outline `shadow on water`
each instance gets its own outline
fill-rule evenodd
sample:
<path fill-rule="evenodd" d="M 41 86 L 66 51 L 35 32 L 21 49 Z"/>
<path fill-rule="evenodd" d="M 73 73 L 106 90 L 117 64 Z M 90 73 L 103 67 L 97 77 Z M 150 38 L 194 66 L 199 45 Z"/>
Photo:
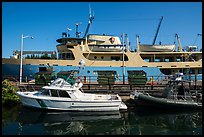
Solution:
<path fill-rule="evenodd" d="M 150 108 L 148 109 L 140 108 L 128 110 L 127 112 L 67 112 L 57 111 L 53 112 L 49 111 L 42 111 L 34 109 L 23 107 L 21 105 L 13 108 L 2 108 L 2 134 L 18 135 L 202 135 L 202 111 L 167 111 L 155 110 Z"/>

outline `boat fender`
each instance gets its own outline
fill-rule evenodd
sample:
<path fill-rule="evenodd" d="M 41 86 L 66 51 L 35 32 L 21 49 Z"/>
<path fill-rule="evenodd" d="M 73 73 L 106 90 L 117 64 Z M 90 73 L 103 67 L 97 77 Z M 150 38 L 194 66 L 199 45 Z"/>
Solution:
<path fill-rule="evenodd" d="M 75 83 L 74 86 L 77 87 L 78 87 L 78 83 Z"/>
<path fill-rule="evenodd" d="M 148 96 L 149 96 L 149 93 L 143 93 Z"/>
<path fill-rule="evenodd" d="M 84 85 L 81 83 L 80 83 L 78 84 L 78 88 L 80 88 Z"/>
<path fill-rule="evenodd" d="M 76 80 L 77 83 L 82 82 L 82 81 L 81 77 L 77 77 Z"/>
<path fill-rule="evenodd" d="M 84 85 L 81 83 L 75 83 L 75 87 L 80 88 Z"/>

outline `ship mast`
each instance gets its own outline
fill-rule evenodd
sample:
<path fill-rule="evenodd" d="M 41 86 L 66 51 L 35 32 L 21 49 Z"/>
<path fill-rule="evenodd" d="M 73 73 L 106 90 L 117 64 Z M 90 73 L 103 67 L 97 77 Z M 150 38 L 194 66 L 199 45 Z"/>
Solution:
<path fill-rule="evenodd" d="M 154 45 L 156 41 L 157 36 L 161 25 L 162 19 L 163 21 L 163 16 L 162 16 L 157 29 L 154 39 L 152 45 Z"/>
<path fill-rule="evenodd" d="M 140 51 L 139 46 L 140 48 L 139 41 L 139 35 L 136 35 L 136 48 L 138 53 Z"/>
<path fill-rule="evenodd" d="M 76 37 L 78 37 L 79 39 L 79 37 L 82 32 L 78 32 L 78 28 L 81 23 L 82 22 L 74 24 L 76 25 Z"/>
<path fill-rule="evenodd" d="M 94 14 L 92 17 L 91 11 L 90 4 L 89 7 L 89 13 L 90 17 L 89 18 L 89 22 L 85 32 L 84 37 L 85 38 L 87 34 L 93 19 L 94 19 Z"/>

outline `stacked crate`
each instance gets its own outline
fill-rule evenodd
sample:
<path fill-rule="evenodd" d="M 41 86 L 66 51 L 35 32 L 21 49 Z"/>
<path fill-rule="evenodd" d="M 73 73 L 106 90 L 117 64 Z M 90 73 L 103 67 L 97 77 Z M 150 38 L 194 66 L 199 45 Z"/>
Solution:
<path fill-rule="evenodd" d="M 115 79 L 116 71 L 97 71 L 98 75 L 97 80 L 98 83 L 102 85 L 105 84 L 114 84 L 115 83 Z"/>
<path fill-rule="evenodd" d="M 135 70 L 131 71 L 127 71 L 128 73 L 128 80 L 129 84 L 136 85 L 145 85 L 147 81 L 147 79 L 146 72 L 145 72 L 142 70 Z"/>
<path fill-rule="evenodd" d="M 53 70 L 53 67 L 39 67 L 39 72 L 35 73 L 35 84 L 42 85 L 46 85 L 51 82 L 51 81 L 55 79 L 55 74 Z"/>

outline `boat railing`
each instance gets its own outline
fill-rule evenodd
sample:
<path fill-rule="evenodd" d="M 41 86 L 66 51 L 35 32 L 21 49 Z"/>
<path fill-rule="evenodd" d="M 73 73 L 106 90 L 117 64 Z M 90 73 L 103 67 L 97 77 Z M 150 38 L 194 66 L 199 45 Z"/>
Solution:
<path fill-rule="evenodd" d="M 20 91 L 24 92 L 28 91 L 26 87 L 24 86 L 26 85 L 23 85 L 19 87 L 20 89 Z"/>
<path fill-rule="evenodd" d="M 199 93 L 195 92 L 197 93 L 192 93 L 192 94 L 189 92 L 185 91 L 184 94 L 185 95 L 178 95 L 178 92 L 171 92 L 170 95 L 169 94 L 167 98 L 170 99 L 177 100 L 181 100 L 190 101 L 198 103 L 202 102 L 202 93 Z"/>
<path fill-rule="evenodd" d="M 110 101 L 111 100 L 118 100 L 119 99 L 118 95 L 111 95 Z"/>

